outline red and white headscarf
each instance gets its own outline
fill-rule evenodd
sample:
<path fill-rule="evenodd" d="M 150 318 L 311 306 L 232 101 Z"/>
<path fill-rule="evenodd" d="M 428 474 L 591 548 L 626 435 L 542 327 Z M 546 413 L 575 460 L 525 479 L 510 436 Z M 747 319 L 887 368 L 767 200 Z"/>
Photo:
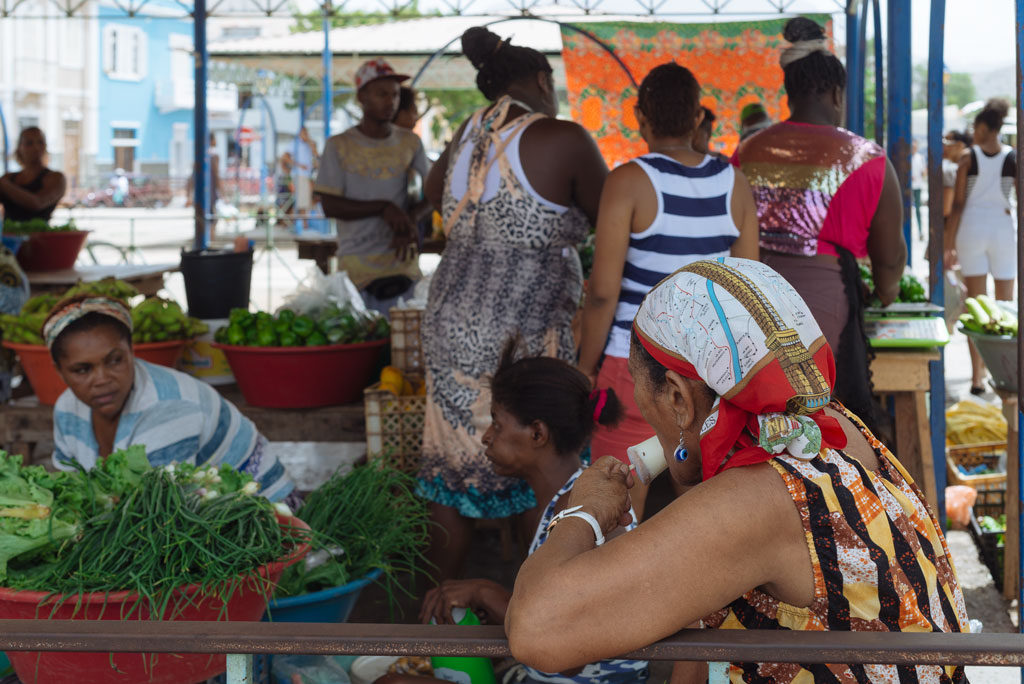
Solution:
<path fill-rule="evenodd" d="M 43 337 L 48 348 L 51 348 L 59 335 L 73 323 L 90 313 L 97 313 L 111 317 L 121 323 L 131 332 L 133 328 L 133 323 L 128 306 L 120 300 L 104 296 L 86 296 L 82 295 L 65 300 L 57 304 L 46 319 L 43 328 Z"/>
<path fill-rule="evenodd" d="M 634 328 L 642 345 L 661 365 L 686 377 L 701 380 L 718 395 L 714 409 L 701 428 L 702 475 L 705 480 L 729 468 L 763 462 L 784 451 L 798 458 L 813 459 L 822 448 L 844 448 L 847 440 L 838 422 L 821 411 L 830 400 L 835 374 L 833 354 L 807 305 L 786 280 L 769 267 L 758 262 L 731 257 L 694 262 L 665 279 L 647 295 L 635 318 Z"/>

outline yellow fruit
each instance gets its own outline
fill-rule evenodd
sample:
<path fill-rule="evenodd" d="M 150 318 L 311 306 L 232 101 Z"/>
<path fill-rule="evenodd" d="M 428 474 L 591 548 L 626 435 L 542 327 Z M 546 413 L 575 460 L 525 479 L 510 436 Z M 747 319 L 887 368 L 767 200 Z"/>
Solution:
<path fill-rule="evenodd" d="M 402 392 L 402 388 L 401 384 L 396 384 L 392 382 L 386 382 L 382 381 L 380 384 L 380 389 L 387 391 L 397 396 L 401 396 Z"/>
<path fill-rule="evenodd" d="M 393 366 L 386 366 L 381 370 L 380 380 L 382 384 L 389 384 L 401 388 L 404 382 L 404 377 L 401 371 L 397 368 Z"/>
<path fill-rule="evenodd" d="M 402 388 L 402 396 L 413 396 L 415 393 L 415 389 L 411 382 L 407 379 L 404 378 Z"/>
<path fill-rule="evenodd" d="M 424 382 L 422 383 L 421 383 L 416 393 L 417 396 L 426 396 L 426 383 Z"/>

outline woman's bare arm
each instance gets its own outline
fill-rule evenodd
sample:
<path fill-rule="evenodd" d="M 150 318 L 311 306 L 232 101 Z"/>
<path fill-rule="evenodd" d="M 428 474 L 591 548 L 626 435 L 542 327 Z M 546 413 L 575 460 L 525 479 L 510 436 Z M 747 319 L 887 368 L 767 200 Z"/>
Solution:
<path fill-rule="evenodd" d="M 759 260 L 759 226 L 755 203 L 751 187 L 747 178 L 740 170 L 736 168 L 733 192 L 731 200 L 731 215 L 740 234 L 730 249 L 730 256 L 755 260 Z"/>
<path fill-rule="evenodd" d="M 14 183 L 9 175 L 0 180 L 0 193 L 9 198 L 14 202 L 30 210 L 40 210 L 55 204 L 64 196 L 66 189 L 66 180 L 63 174 L 52 170 L 44 177 L 41 189 L 37 192 L 30 192 Z"/>
<path fill-rule="evenodd" d="M 753 588 L 763 586 L 801 605 L 795 596 L 813 599 L 813 574 L 805 537 L 797 511 L 778 473 L 768 464 L 729 470 L 699 485 L 634 530 L 595 549 L 593 531 L 585 521 L 568 517 L 554 528 L 545 544 L 523 563 L 507 613 L 506 629 L 514 657 L 545 672 L 562 671 L 638 649 L 668 636 L 723 607 Z M 590 468 L 613 469 L 618 462 L 606 457 Z"/>

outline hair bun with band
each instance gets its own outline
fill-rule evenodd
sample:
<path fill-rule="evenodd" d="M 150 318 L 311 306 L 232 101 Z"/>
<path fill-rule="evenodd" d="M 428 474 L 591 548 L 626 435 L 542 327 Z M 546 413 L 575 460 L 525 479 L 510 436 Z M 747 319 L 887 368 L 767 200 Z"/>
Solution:
<path fill-rule="evenodd" d="M 623 407 L 614 390 L 610 388 L 596 389 L 590 393 L 588 401 L 594 423 L 599 425 L 606 426 L 614 425 L 620 421 L 624 412 Z"/>
<path fill-rule="evenodd" d="M 792 44 L 781 52 L 780 59 L 780 64 L 784 70 L 791 64 L 817 52 L 821 52 L 828 55 L 832 54 L 828 48 L 826 35 L 822 27 L 812 20 L 805 17 L 796 17 L 788 21 L 784 29 L 783 37 Z"/>
<path fill-rule="evenodd" d="M 463 33 L 461 40 L 463 54 L 467 57 L 475 69 L 479 71 L 495 54 L 499 52 L 504 42 L 498 35 L 483 27 L 472 27 Z"/>

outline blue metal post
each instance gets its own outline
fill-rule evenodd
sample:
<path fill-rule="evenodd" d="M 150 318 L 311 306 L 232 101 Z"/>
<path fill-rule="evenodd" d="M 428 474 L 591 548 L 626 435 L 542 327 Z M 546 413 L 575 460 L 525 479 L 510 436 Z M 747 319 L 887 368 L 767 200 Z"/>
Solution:
<path fill-rule="evenodd" d="M 910 207 L 911 203 L 911 170 L 910 165 L 912 140 L 911 119 L 912 67 L 909 47 L 911 43 L 911 0 L 888 0 L 887 6 L 888 14 L 888 91 L 887 95 L 888 111 L 888 156 L 895 168 L 900 182 L 903 208 L 903 232 L 907 248 L 907 264 L 911 266 L 912 242 Z"/>
<path fill-rule="evenodd" d="M 943 244 L 944 222 L 941 199 L 943 195 L 942 173 L 943 95 L 943 68 L 945 0 L 931 0 L 927 94 L 928 112 L 928 162 L 930 239 L 929 243 L 930 301 L 938 306 L 944 306 L 944 289 Z M 945 441 L 945 393 L 944 352 L 940 347 L 940 359 L 929 363 L 930 385 L 930 421 L 932 454 L 938 499 L 934 504 L 941 521 L 945 522 L 945 501 L 946 473 L 944 463 Z"/>
<path fill-rule="evenodd" d="M 325 140 L 331 136 L 330 123 L 332 112 L 332 101 L 333 91 L 331 67 L 332 57 L 330 45 L 331 11 L 331 0 L 324 0 L 323 15 L 324 44 L 322 57 L 323 61 L 323 98 L 324 120 L 324 136 Z"/>
<path fill-rule="evenodd" d="M 880 4 L 879 0 L 872 0 L 874 39 L 875 94 L 875 139 L 878 144 L 884 146 L 885 134 L 885 80 L 884 76 L 885 66 L 883 55 L 883 39 Z"/>
<path fill-rule="evenodd" d="M 867 46 L 866 42 L 870 5 L 867 0 L 862 0 L 860 6 L 858 46 L 857 50 L 858 60 L 855 66 L 859 76 L 861 86 L 860 107 L 858 114 L 860 131 L 856 131 L 863 136 L 866 128 L 866 60 Z"/>
<path fill-rule="evenodd" d="M 195 249 L 206 249 L 208 242 L 206 217 L 209 212 L 209 192 L 208 188 L 209 168 L 206 94 L 208 53 L 206 41 L 206 0 L 194 0 L 194 25 L 194 172 L 193 202 L 195 210 Z"/>
<path fill-rule="evenodd" d="M 1018 481 L 1017 485 L 1018 513 L 1018 631 L 1024 634 L 1024 551 L 1024 484 L 1024 381 L 1024 343 L 1018 335 Z M 1017 104 L 1016 113 L 1018 130 L 1024 130 L 1024 78 L 1024 17 L 1024 0 L 1015 0 L 1016 14 L 1017 89 Z M 1018 195 L 1017 211 L 1018 225 L 1024 225 L 1024 206 L 1019 200 L 1024 197 L 1024 156 L 1018 154 L 1016 179 Z M 1017 287 L 1018 293 L 1018 302 L 1024 302 L 1024 280 L 1021 276 L 1021 268 L 1024 263 L 1024 236 L 1018 231 L 1017 259 L 1018 267 Z M 1018 307 L 1018 324 L 1024 320 L 1024 307 Z M 1021 680 L 1024 684 L 1024 668 L 1021 668 Z"/>
<path fill-rule="evenodd" d="M 860 30 L 860 19 L 858 8 L 861 4 L 861 0 L 848 0 L 847 14 L 846 19 L 847 24 L 846 37 L 846 65 L 848 74 L 847 87 L 847 113 L 846 128 L 858 134 L 863 134 L 864 84 L 863 74 L 859 69 L 861 49 L 859 38 Z"/>
<path fill-rule="evenodd" d="M 3 167 L 3 172 L 5 175 L 8 171 L 9 143 L 5 118 L 3 112 L 2 102 L 0 105 L 0 135 L 2 135 L 3 151 L 2 163 Z"/>

